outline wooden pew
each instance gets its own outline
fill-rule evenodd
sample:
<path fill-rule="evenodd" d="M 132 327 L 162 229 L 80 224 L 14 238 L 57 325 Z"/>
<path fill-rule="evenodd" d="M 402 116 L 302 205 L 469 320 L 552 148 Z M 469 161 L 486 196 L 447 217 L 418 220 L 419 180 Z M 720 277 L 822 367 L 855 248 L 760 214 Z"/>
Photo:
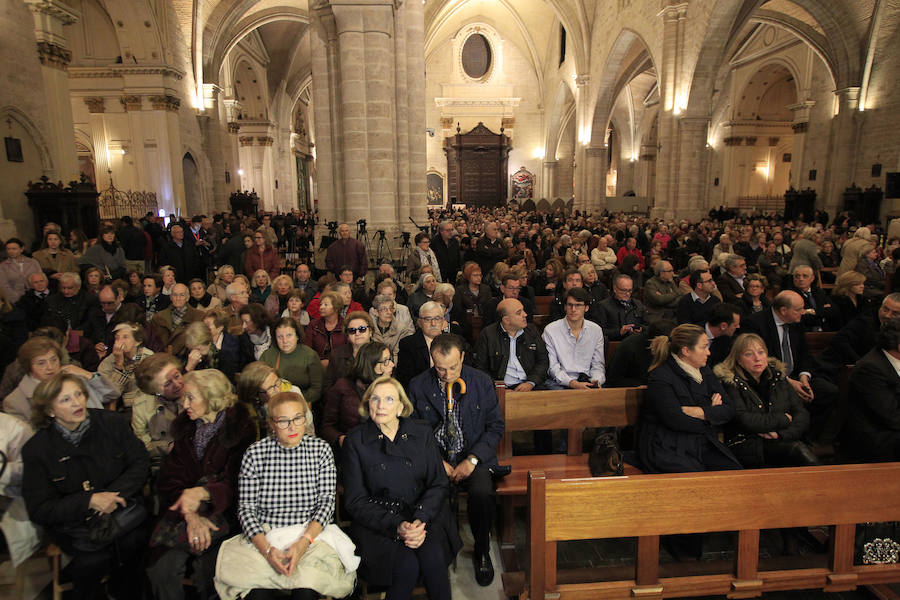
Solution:
<path fill-rule="evenodd" d="M 588 456 L 582 452 L 584 428 L 607 427 L 622 427 L 636 424 L 645 387 L 600 389 L 517 392 L 508 390 L 501 380 L 495 383 L 501 413 L 505 422 L 505 432 L 498 449 L 498 460 L 501 465 L 510 465 L 513 471 L 497 483 L 497 493 L 500 497 L 503 510 L 500 541 L 504 570 L 508 572 L 519 572 L 513 542 L 514 516 L 515 506 L 524 504 L 527 498 L 527 475 L 530 470 L 541 470 L 556 477 L 589 477 Z M 549 429 L 567 429 L 568 454 L 512 456 L 512 433 L 517 432 Z M 639 474 L 639 469 L 626 464 L 626 473 Z M 520 581 L 513 586 L 521 587 L 523 578 L 514 576 L 511 580 Z"/>
<path fill-rule="evenodd" d="M 576 479 L 550 479 L 545 472 L 532 471 L 529 475 L 529 600 L 541 600 L 548 596 L 561 599 L 644 598 L 725 595 L 729 598 L 756 597 L 767 591 L 820 588 L 828 592 L 853 590 L 860 585 L 900 582 L 900 564 L 853 565 L 856 523 L 900 520 L 900 462 L 868 465 L 852 465 Z M 560 583 L 557 571 L 556 544 L 562 540 L 637 537 L 634 572 L 622 579 L 585 583 Z M 659 535 L 733 531 L 739 532 L 732 572 L 710 575 L 688 575 L 683 564 L 664 565 L 662 576 L 659 561 Z M 831 541 L 827 566 L 793 568 L 781 561 L 772 571 L 759 566 L 760 529 L 830 525 Z"/>
<path fill-rule="evenodd" d="M 552 303 L 554 298 L 551 294 L 547 296 L 535 296 L 536 311 L 536 315 L 549 315 L 550 311 L 550 307 Z"/>
<path fill-rule="evenodd" d="M 829 345 L 836 332 L 808 332 L 804 334 L 808 350 L 813 356 L 817 356 L 822 351 Z"/>

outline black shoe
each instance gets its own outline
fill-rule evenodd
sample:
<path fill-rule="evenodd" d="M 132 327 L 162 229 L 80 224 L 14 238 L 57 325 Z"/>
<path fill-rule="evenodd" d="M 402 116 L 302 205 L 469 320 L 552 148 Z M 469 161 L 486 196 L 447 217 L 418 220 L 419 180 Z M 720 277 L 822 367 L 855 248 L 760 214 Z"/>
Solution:
<path fill-rule="evenodd" d="M 487 553 L 480 555 L 476 554 L 473 558 L 475 578 L 477 583 L 482 587 L 490 585 L 494 578 L 494 571 L 491 560 L 488 554 Z"/>

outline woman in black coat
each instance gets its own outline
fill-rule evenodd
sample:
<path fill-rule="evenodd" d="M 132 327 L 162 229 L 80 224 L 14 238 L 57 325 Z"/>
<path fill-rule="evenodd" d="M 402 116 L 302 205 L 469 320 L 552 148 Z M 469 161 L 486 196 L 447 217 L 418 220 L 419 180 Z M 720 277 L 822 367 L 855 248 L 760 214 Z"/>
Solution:
<path fill-rule="evenodd" d="M 345 506 L 352 519 L 350 534 L 362 559 L 360 574 L 370 585 L 389 586 L 387 597 L 392 600 L 408 599 L 420 576 L 431 600 L 449 600 L 451 596 L 447 567 L 461 546 L 455 520 L 448 507 L 447 500 L 449 485 L 433 432 L 426 424 L 406 418 L 412 413 L 412 406 L 399 382 L 387 375 L 374 380 L 363 396 L 359 411 L 370 418 L 348 434 L 344 441 L 342 466 Z"/>
<path fill-rule="evenodd" d="M 34 391 L 32 423 L 38 431 L 23 447 L 23 495 L 31 520 L 45 528 L 50 537 L 73 560 L 67 568 L 71 572 L 74 586 L 72 597 L 80 599 L 107 598 L 100 579 L 106 574 L 111 575 L 110 592 L 117 598 L 133 597 L 134 582 L 139 580 L 139 560 L 146 543 L 145 512 L 139 496 L 149 472 L 149 457 L 146 449 L 123 416 L 112 411 L 86 408 L 88 392 L 82 379 L 75 375 L 60 373 L 39 384 Z M 113 539 L 91 540 L 90 531 L 109 518 L 115 519 L 122 528 Z"/>
<path fill-rule="evenodd" d="M 735 419 L 726 427 L 725 440 L 726 444 L 746 468 L 757 468 L 781 466 L 807 466 L 820 464 L 818 460 L 801 438 L 810 428 L 810 415 L 787 380 L 784 364 L 774 358 L 770 358 L 764 341 L 757 334 L 741 334 L 734 342 L 729 356 L 713 370 L 724 385 L 728 401 L 735 409 Z"/>
<path fill-rule="evenodd" d="M 639 422 L 639 452 L 644 470 L 653 473 L 740 469 L 740 464 L 730 450 L 718 440 L 718 428 L 730 421 L 734 414 L 733 407 L 725 400 L 723 387 L 706 363 L 709 353 L 709 341 L 704 329 L 686 323 L 673 329 L 669 337 L 659 336 L 652 341 L 651 346 L 654 358 L 648 377 L 648 389 L 641 410 Z"/>

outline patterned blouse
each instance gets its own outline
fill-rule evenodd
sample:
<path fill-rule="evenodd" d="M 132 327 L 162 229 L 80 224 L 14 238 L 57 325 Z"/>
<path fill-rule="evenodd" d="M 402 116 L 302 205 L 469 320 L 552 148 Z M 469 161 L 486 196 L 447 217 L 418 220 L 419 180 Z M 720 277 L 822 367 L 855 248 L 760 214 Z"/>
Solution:
<path fill-rule="evenodd" d="M 244 455 L 239 475 L 239 501 L 238 516 L 245 535 L 251 540 L 258 533 L 265 533 L 264 524 L 274 528 L 295 525 L 309 521 L 317 521 L 324 526 L 330 523 L 334 512 L 336 484 L 336 469 L 332 451 L 328 443 L 321 439 L 305 435 L 297 446 L 289 448 L 283 446 L 270 436 L 251 445 Z"/>

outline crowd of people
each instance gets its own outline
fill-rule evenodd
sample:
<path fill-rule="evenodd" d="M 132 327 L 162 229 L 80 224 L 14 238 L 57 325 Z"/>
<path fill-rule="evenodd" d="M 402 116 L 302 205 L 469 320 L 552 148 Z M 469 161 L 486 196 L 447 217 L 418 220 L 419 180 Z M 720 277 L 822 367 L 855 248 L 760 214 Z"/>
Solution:
<path fill-rule="evenodd" d="M 623 215 L 473 209 L 433 211 L 403 263 L 370 264 L 369 251 L 345 223 L 315 251 L 314 215 L 221 215 L 101 222 L 96 240 L 47 222 L 40 242 L 30 249 L 18 238 L 7 239 L 0 269 L 0 432 L 4 460 L 0 493 L 11 501 L 0 523 L 14 561 L 22 561 L 47 539 L 73 558 L 65 570 L 77 598 L 130 597 L 139 580 L 159 599 L 184 598 L 182 580 L 189 574 L 199 598 L 270 598 L 275 590 L 290 590 L 293 598 L 350 595 L 357 578 L 386 589 L 389 599 L 409 598 L 418 581 L 433 599 L 451 598 L 447 568 L 462 547 L 454 504 L 459 491 L 466 491 L 475 581 L 486 586 L 495 578 L 490 553 L 495 481 L 506 473 L 495 452 L 505 428 L 493 381 L 519 392 L 647 385 L 635 450 L 645 472 L 676 472 L 820 464 L 823 460 L 900 461 L 900 293 L 891 293 L 900 274 L 900 233 L 817 213 L 808 220 L 714 212 L 696 223 Z M 806 348 L 806 332 L 836 331 L 827 348 L 815 358 Z M 548 432 L 535 432 L 534 447 L 540 453 L 566 451 Z M 854 365 L 846 395 L 839 392 L 845 366 Z M 350 527 L 334 524 L 338 504 Z"/>

